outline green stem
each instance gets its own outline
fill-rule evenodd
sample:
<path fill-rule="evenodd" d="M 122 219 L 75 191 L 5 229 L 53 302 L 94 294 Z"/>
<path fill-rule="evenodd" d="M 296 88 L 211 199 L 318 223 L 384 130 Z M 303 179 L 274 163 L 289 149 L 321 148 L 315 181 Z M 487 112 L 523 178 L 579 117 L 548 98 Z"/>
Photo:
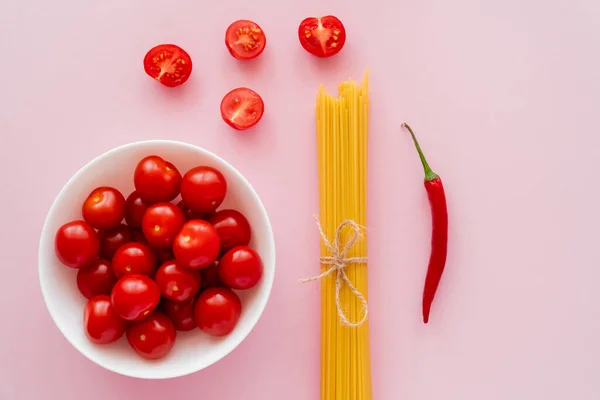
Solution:
<path fill-rule="evenodd" d="M 425 157 L 418 142 L 414 133 L 408 124 L 404 123 L 401 126 L 407 129 L 410 133 L 412 137 L 413 141 L 422 163 L 424 169 L 425 175 L 425 181 L 430 181 L 438 178 L 439 176 L 435 173 L 432 170 L 427 162 Z"/>

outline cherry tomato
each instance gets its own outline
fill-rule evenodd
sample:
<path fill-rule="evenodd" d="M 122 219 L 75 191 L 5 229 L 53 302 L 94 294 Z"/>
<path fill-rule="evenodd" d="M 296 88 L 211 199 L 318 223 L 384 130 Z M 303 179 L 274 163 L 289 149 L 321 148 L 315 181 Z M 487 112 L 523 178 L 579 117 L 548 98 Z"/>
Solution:
<path fill-rule="evenodd" d="M 152 279 L 145 275 L 133 274 L 135 275 L 128 275 L 118 280 L 111 292 L 111 300 L 115 310 L 120 317 L 129 321 L 136 321 L 145 317 L 153 311 L 159 303 L 160 299 L 160 292 L 158 287 Z"/>
<path fill-rule="evenodd" d="M 146 238 L 151 246 L 157 248 L 170 248 L 175 237 L 186 221 L 186 217 L 180 208 L 170 203 L 161 202 L 150 206 L 144 215 L 142 222 L 142 230 Z"/>
<path fill-rule="evenodd" d="M 127 223 L 130 227 L 139 228 L 141 227 L 142 219 L 144 214 L 148 207 L 143 201 L 141 195 L 138 191 L 134 191 L 127 197 L 126 202 L 126 210 L 125 219 Z"/>
<path fill-rule="evenodd" d="M 138 191 L 144 203 L 150 205 L 160 202 L 168 202 L 176 198 L 179 193 L 181 181 L 181 175 L 174 165 L 155 155 L 151 155 L 141 160 L 136 167 L 134 174 L 134 182 L 136 190 Z"/>
<path fill-rule="evenodd" d="M 78 270 L 76 281 L 78 289 L 86 298 L 90 299 L 95 296 L 102 295 L 109 295 L 117 279 L 111 267 L 110 262 L 102 259 L 97 259 L 91 264 Z"/>
<path fill-rule="evenodd" d="M 141 230 L 136 229 L 132 229 L 133 239 L 133 241 L 139 243 L 144 244 L 149 246 L 149 244 L 146 238 Z"/>
<path fill-rule="evenodd" d="M 304 19 L 299 26 L 298 33 L 301 45 L 305 50 L 314 55 L 321 58 L 333 56 L 339 52 L 344 46 L 346 39 L 346 32 L 344 26 L 340 20 L 334 16 L 324 16 L 326 17 L 316 18 L 312 17 Z"/>
<path fill-rule="evenodd" d="M 100 242 L 100 257 L 110 260 L 112 259 L 115 253 L 121 246 L 134 240 L 134 235 L 132 229 L 124 224 L 120 224 L 115 228 L 105 231 L 99 231 L 98 235 Z"/>
<path fill-rule="evenodd" d="M 227 288 L 209 288 L 200 294 L 194 308 L 194 318 L 199 329 L 208 334 L 214 336 L 223 336 L 229 334 L 235 327 L 239 319 L 241 312 L 241 302 L 238 296 L 231 290 Z"/>
<path fill-rule="evenodd" d="M 220 109 L 222 118 L 228 125 L 237 130 L 244 130 L 252 127 L 258 123 L 264 114 L 264 102 L 260 95 L 254 91 L 245 87 L 238 87 L 225 95 L 221 102 Z"/>
<path fill-rule="evenodd" d="M 55 252 L 60 261 L 65 265 L 69 267 L 78 269 L 91 264 L 98 257 L 100 245 L 98 237 L 95 230 L 88 223 L 78 220 L 63 224 L 58 230 L 55 237 Z"/>
<path fill-rule="evenodd" d="M 217 233 L 211 224 L 202 220 L 193 220 L 186 223 L 176 237 L 173 246 L 173 252 L 177 261 L 184 267 L 195 269 L 205 268 L 211 265 L 218 257 L 220 250 L 220 241 Z"/>
<path fill-rule="evenodd" d="M 266 37 L 263 30 L 254 22 L 246 20 L 239 20 L 232 23 L 227 29 L 225 37 L 225 43 L 231 55 L 237 59 L 243 60 L 252 59 L 256 57 L 262 53 L 266 44 Z"/>
<path fill-rule="evenodd" d="M 141 274 L 149 276 L 153 275 L 157 267 L 157 263 L 155 255 L 151 248 L 144 244 L 135 242 L 131 242 L 120 247 L 115 254 L 112 260 L 112 267 L 117 278 L 121 278 L 124 276 L 134 274 Z"/>
<path fill-rule="evenodd" d="M 111 303 L 110 297 L 106 295 L 101 295 L 91 298 L 86 304 L 84 310 L 83 323 L 85 332 L 90 341 L 97 344 L 106 344 L 114 342 L 120 338 L 126 332 L 126 322 L 119 317 Z"/>
<path fill-rule="evenodd" d="M 189 206 L 188 207 L 182 199 L 181 201 L 179 201 L 177 205 L 183 212 L 188 220 L 198 219 L 202 219 L 206 220 L 207 218 L 207 214 L 193 211 Z"/>
<path fill-rule="evenodd" d="M 219 278 L 224 284 L 231 288 L 241 290 L 252 288 L 256 285 L 262 276 L 263 266 L 262 261 L 258 253 L 248 246 L 239 246 L 230 250 L 223 256 L 219 262 Z"/>
<path fill-rule="evenodd" d="M 221 172 L 214 168 L 207 166 L 198 166 L 188 171 L 184 176 L 181 185 L 181 194 L 184 202 L 191 210 L 201 213 L 212 213 L 220 206 L 226 196 L 227 188 L 227 184 L 225 178 Z"/>
<path fill-rule="evenodd" d="M 163 299 L 161 302 L 161 309 L 166 316 L 171 320 L 178 331 L 190 331 L 197 327 L 194 318 L 193 310 L 194 310 L 194 299 L 183 303 L 174 302 L 169 300 Z"/>
<path fill-rule="evenodd" d="M 161 265 L 168 261 L 173 260 L 174 256 L 171 249 L 165 249 L 155 248 L 154 251 L 155 256 L 157 261 L 157 265 Z"/>
<path fill-rule="evenodd" d="M 186 82 L 190 76 L 192 71 L 192 61 L 188 53 L 178 46 L 171 44 L 161 44 L 150 49 L 146 55 L 143 62 L 145 72 L 151 77 L 168 87 L 174 87 L 182 84 Z"/>
<path fill-rule="evenodd" d="M 167 299 L 177 302 L 185 302 L 193 299 L 200 289 L 201 285 L 201 276 L 199 271 L 195 270 L 187 269 L 181 266 L 174 260 L 165 263 L 159 268 L 154 279 L 160 290 L 162 296 Z"/>
<path fill-rule="evenodd" d="M 251 228 L 245 216 L 238 211 L 226 209 L 218 211 L 210 218 L 209 222 L 213 225 L 219 236 L 221 241 L 221 251 L 224 252 L 234 247 L 244 245 L 248 245 L 251 239 Z"/>
<path fill-rule="evenodd" d="M 175 344 L 176 336 L 176 331 L 173 322 L 166 316 L 160 312 L 156 311 L 145 319 L 137 322 L 127 329 L 126 337 L 130 345 L 136 352 L 136 353 L 144 358 L 154 360 L 165 357 L 171 350 Z"/>
<path fill-rule="evenodd" d="M 206 268 L 200 270 L 201 276 L 201 290 L 212 287 L 219 287 L 224 286 L 220 280 L 218 270 L 218 261 L 215 261 L 212 265 Z"/>
<path fill-rule="evenodd" d="M 110 187 L 98 187 L 91 192 L 85 200 L 82 207 L 82 213 L 83 219 L 96 229 L 108 230 L 117 227 L 121 222 L 125 215 L 125 198 L 117 189 Z"/>

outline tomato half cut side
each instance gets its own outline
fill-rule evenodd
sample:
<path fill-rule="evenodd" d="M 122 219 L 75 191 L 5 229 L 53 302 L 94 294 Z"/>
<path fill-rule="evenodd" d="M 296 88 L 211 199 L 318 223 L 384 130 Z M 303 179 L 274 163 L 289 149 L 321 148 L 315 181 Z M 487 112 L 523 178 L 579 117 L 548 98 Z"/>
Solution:
<path fill-rule="evenodd" d="M 225 43 L 227 48 L 233 57 L 240 60 L 246 60 L 255 58 L 262 53 L 266 45 L 266 37 L 264 32 L 259 25 L 254 22 L 246 20 L 239 20 L 232 23 L 227 29 L 225 37 Z"/>
<path fill-rule="evenodd" d="M 300 25 L 298 32 L 300 43 L 304 49 L 315 56 L 323 58 L 332 56 L 340 52 L 344 45 L 346 40 L 346 32 L 343 24 L 336 16 L 325 16 L 320 18 L 311 17 L 303 20 Z"/>
<path fill-rule="evenodd" d="M 173 87 L 180 85 L 186 82 L 190 76 L 192 71 L 192 62 L 191 58 L 187 52 L 178 46 L 171 44 L 161 44 L 150 49 L 146 55 L 143 62 L 146 73 L 151 77 L 166 86 Z"/>
<path fill-rule="evenodd" d="M 231 91 L 225 95 L 221 103 L 220 108 L 222 117 L 225 122 L 236 130 L 242 130 L 247 129 L 257 124 L 263 116 L 264 110 L 264 103 L 259 94 L 250 89 L 243 87 L 239 87 Z"/>

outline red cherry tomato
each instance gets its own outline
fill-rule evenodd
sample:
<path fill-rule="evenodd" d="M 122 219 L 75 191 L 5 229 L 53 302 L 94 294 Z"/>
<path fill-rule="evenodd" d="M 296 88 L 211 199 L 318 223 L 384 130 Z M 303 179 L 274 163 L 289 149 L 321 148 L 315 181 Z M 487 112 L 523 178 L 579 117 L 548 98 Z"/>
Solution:
<path fill-rule="evenodd" d="M 150 206 L 144 215 L 142 222 L 142 230 L 146 238 L 151 246 L 157 248 L 170 248 L 175 237 L 186 221 L 186 217 L 180 208 L 170 203 L 161 202 Z"/>
<path fill-rule="evenodd" d="M 239 87 L 226 94 L 222 100 L 220 107 L 221 115 L 225 123 L 237 130 L 244 130 L 252 127 L 258 123 L 264 114 L 264 102 L 260 95 L 254 91 L 245 87 Z"/>
<path fill-rule="evenodd" d="M 178 46 L 171 44 L 161 44 L 149 50 L 144 59 L 143 63 L 145 72 L 151 77 L 168 87 L 174 87 L 182 84 L 186 82 L 190 76 L 192 71 L 192 61 L 188 53 Z"/>
<path fill-rule="evenodd" d="M 211 265 L 218 257 L 220 250 L 220 241 L 217 233 L 211 224 L 202 220 L 193 220 L 186 223 L 176 237 L 173 246 L 173 252 L 177 261 L 184 267 L 188 268 L 197 269 L 205 268 Z"/>
<path fill-rule="evenodd" d="M 149 246 L 149 244 L 146 238 L 141 230 L 136 229 L 132 229 L 133 237 L 133 241 L 139 243 L 144 244 Z"/>
<path fill-rule="evenodd" d="M 78 269 L 76 282 L 79 290 L 86 298 L 90 299 L 95 296 L 102 295 L 109 295 L 117 279 L 111 267 L 110 262 L 102 259 L 96 259 L 91 265 Z"/>
<path fill-rule="evenodd" d="M 169 300 L 163 299 L 161 302 L 161 309 L 166 316 L 171 320 L 178 331 L 190 331 L 197 327 L 194 318 L 193 310 L 194 310 L 194 299 L 184 303 L 173 302 Z"/>
<path fill-rule="evenodd" d="M 108 230 L 117 227 L 123 219 L 125 215 L 125 198 L 119 191 L 111 187 L 98 187 L 91 192 L 85 200 L 82 207 L 82 213 L 83 219 L 96 229 Z"/>
<path fill-rule="evenodd" d="M 225 37 L 225 43 L 231 55 L 237 59 L 244 60 L 255 58 L 263 52 L 266 44 L 266 37 L 264 31 L 254 22 L 246 20 L 239 20 L 232 23 L 227 29 Z"/>
<path fill-rule="evenodd" d="M 135 242 L 131 242 L 120 247 L 116 252 L 112 260 L 112 267 L 117 278 L 121 278 L 124 276 L 134 274 L 140 274 L 152 276 L 156 270 L 157 266 L 157 263 L 155 255 L 151 248 L 144 244 Z"/>
<path fill-rule="evenodd" d="M 139 228 L 141 227 L 142 219 L 144 214 L 148 207 L 143 201 L 141 196 L 138 191 L 134 191 L 127 197 L 126 202 L 126 211 L 125 218 L 127 223 L 130 227 Z"/>
<path fill-rule="evenodd" d="M 201 213 L 212 213 L 220 206 L 226 196 L 227 188 L 227 184 L 225 178 L 221 172 L 214 168 L 207 166 L 198 166 L 188 171 L 184 176 L 181 185 L 181 194 L 184 202 L 191 210 Z"/>
<path fill-rule="evenodd" d="M 67 223 L 61 226 L 58 230 L 55 237 L 55 252 L 60 261 L 65 265 L 69 267 L 78 269 L 90 264 L 98 257 L 100 244 L 95 230 L 86 222 L 80 220 Z"/>
<path fill-rule="evenodd" d="M 220 280 L 218 270 L 218 261 L 216 261 L 210 266 L 200 270 L 201 276 L 201 290 L 212 287 L 219 287 L 224 286 Z"/>
<path fill-rule="evenodd" d="M 175 344 L 176 336 L 176 332 L 175 327 L 172 321 L 162 313 L 156 311 L 145 319 L 137 322 L 127 329 L 126 337 L 130 345 L 136 352 L 136 353 L 144 358 L 154 360 L 165 357 L 171 350 Z"/>
<path fill-rule="evenodd" d="M 156 249 L 155 247 L 154 252 L 157 261 L 157 265 L 161 265 L 168 261 L 173 260 L 174 256 L 171 249 Z"/>
<path fill-rule="evenodd" d="M 338 53 L 344 46 L 346 39 L 346 32 L 344 26 L 340 20 L 334 16 L 324 16 L 326 17 L 316 18 L 312 17 L 304 19 L 300 24 L 298 32 L 300 42 L 303 48 L 310 53 L 318 57 L 329 57 Z"/>
<path fill-rule="evenodd" d="M 241 312 L 241 302 L 238 296 L 234 292 L 227 288 L 209 288 L 200 294 L 194 308 L 194 316 L 197 326 L 204 332 L 213 336 L 223 336 L 229 334 L 235 327 L 239 319 Z"/>
<path fill-rule="evenodd" d="M 112 259 L 115 253 L 121 246 L 134 240 L 134 235 L 132 229 L 124 224 L 120 224 L 115 228 L 105 231 L 99 231 L 98 235 L 100 242 L 100 257 L 110 260 Z"/>
<path fill-rule="evenodd" d="M 91 342 L 98 344 L 106 344 L 114 342 L 120 338 L 126 332 L 126 322 L 119 317 L 111 303 L 109 295 L 100 295 L 88 300 L 84 309 L 83 324 L 86 335 Z"/>
<path fill-rule="evenodd" d="M 195 270 L 187 269 L 181 266 L 174 260 L 165 263 L 159 268 L 155 276 L 155 280 L 163 297 L 176 302 L 185 302 L 193 299 L 201 288 L 201 276 L 199 271 Z"/>
<path fill-rule="evenodd" d="M 193 211 L 189 206 L 188 207 L 182 199 L 181 201 L 179 201 L 177 205 L 183 212 L 188 220 L 198 219 L 202 219 L 206 220 L 207 218 L 207 214 Z"/>
<path fill-rule="evenodd" d="M 152 312 L 157 306 L 160 300 L 160 292 L 158 287 L 152 279 L 145 275 L 133 274 L 135 275 L 128 275 L 118 280 L 111 292 L 111 300 L 115 310 L 120 317 L 129 321 L 136 321 L 142 319 Z"/>
<path fill-rule="evenodd" d="M 219 262 L 219 277 L 222 282 L 229 287 L 234 289 L 243 290 L 251 288 L 255 286 L 261 278 L 263 269 L 262 261 L 258 253 L 248 246 L 239 246 L 230 250 L 223 256 Z"/>
<path fill-rule="evenodd" d="M 210 218 L 209 222 L 213 225 L 219 236 L 221 241 L 221 251 L 224 252 L 236 246 L 248 245 L 251 239 L 251 228 L 245 216 L 238 211 L 226 209 L 218 211 Z"/>
<path fill-rule="evenodd" d="M 181 175 L 174 165 L 158 156 L 154 155 L 143 158 L 138 164 L 134 173 L 134 182 L 136 190 L 138 191 L 144 203 L 149 205 L 160 202 L 168 202 L 176 198 L 179 193 L 181 181 Z"/>

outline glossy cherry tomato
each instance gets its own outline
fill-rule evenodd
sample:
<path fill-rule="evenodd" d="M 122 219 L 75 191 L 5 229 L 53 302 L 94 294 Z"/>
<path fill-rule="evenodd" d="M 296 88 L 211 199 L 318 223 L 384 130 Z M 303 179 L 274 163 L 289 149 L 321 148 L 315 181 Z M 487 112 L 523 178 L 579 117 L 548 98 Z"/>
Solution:
<path fill-rule="evenodd" d="M 177 206 L 182 210 L 185 215 L 187 219 L 187 220 L 200 219 L 206 220 L 208 214 L 193 211 L 189 206 L 187 206 L 183 200 L 182 200 L 178 202 Z"/>
<path fill-rule="evenodd" d="M 193 220 L 186 223 L 176 237 L 173 246 L 173 252 L 177 261 L 184 267 L 195 269 L 205 268 L 211 265 L 218 257 L 220 250 L 220 241 L 217 233 L 211 224 L 202 220 Z"/>
<path fill-rule="evenodd" d="M 156 360 L 164 357 L 170 352 L 174 345 L 176 340 L 176 331 L 173 322 L 166 316 L 160 312 L 156 311 L 145 319 L 135 323 L 127 329 L 126 337 L 131 347 L 135 350 L 137 354 L 147 359 Z"/>
<path fill-rule="evenodd" d="M 90 299 L 95 296 L 102 295 L 110 295 L 112 289 L 117 280 L 117 279 L 112 269 L 110 262 L 102 259 L 97 259 L 91 264 L 78 270 L 76 281 L 78 289 L 86 298 Z"/>
<path fill-rule="evenodd" d="M 144 215 L 142 222 L 142 230 L 146 238 L 151 246 L 157 248 L 170 248 L 175 237 L 186 221 L 186 217 L 181 209 L 175 205 L 170 203 L 161 202 L 150 206 Z"/>
<path fill-rule="evenodd" d="M 334 16 L 324 16 L 326 17 L 316 18 L 312 17 L 304 19 L 300 24 L 298 32 L 300 42 L 303 48 L 310 53 L 318 57 L 329 57 L 338 53 L 344 46 L 346 39 L 346 32 L 344 26 L 340 20 Z"/>
<path fill-rule="evenodd" d="M 127 197 L 126 202 L 126 210 L 125 219 L 127 223 L 130 227 L 139 228 L 141 227 L 142 219 L 144 214 L 148 207 L 143 201 L 141 195 L 138 191 L 134 191 Z"/>
<path fill-rule="evenodd" d="M 160 202 L 168 202 L 176 198 L 179 193 L 181 181 L 181 175 L 174 165 L 167 161 L 155 155 L 151 155 L 141 160 L 136 167 L 134 174 L 134 182 L 136 190 L 138 191 L 144 203 L 150 205 Z"/>
<path fill-rule="evenodd" d="M 112 267 L 117 279 L 127 275 L 136 274 L 141 274 L 151 276 L 155 273 L 157 267 L 157 263 L 155 255 L 151 248 L 144 244 L 135 242 L 131 242 L 120 247 L 116 252 L 112 260 Z"/>
<path fill-rule="evenodd" d="M 230 250 L 223 256 L 219 262 L 219 277 L 222 282 L 229 287 L 235 289 L 242 290 L 251 288 L 255 286 L 261 278 L 263 270 L 263 263 L 258 253 L 248 246 L 239 246 Z"/>
<path fill-rule="evenodd" d="M 85 304 L 83 320 L 84 330 L 89 340 L 97 344 L 106 344 L 114 342 L 120 338 L 126 332 L 126 322 L 119 317 L 111 303 L 110 297 L 106 295 L 100 295 L 92 298 Z"/>
<path fill-rule="evenodd" d="M 185 268 L 178 264 L 174 259 L 163 264 L 156 272 L 155 280 L 163 297 L 176 302 L 185 302 L 194 298 L 200 289 L 201 285 L 201 276 L 199 271 Z"/>
<path fill-rule="evenodd" d="M 254 22 L 246 20 L 239 20 L 232 23 L 227 29 L 225 37 L 225 43 L 231 55 L 237 59 L 244 60 L 255 58 L 263 52 L 266 44 L 266 37 L 264 31 Z"/>
<path fill-rule="evenodd" d="M 212 265 L 206 268 L 200 270 L 201 276 L 201 290 L 212 287 L 219 287 L 224 286 L 219 277 L 218 268 L 218 261 L 215 261 Z"/>
<path fill-rule="evenodd" d="M 149 246 L 149 244 L 146 238 L 141 230 L 136 229 L 132 229 L 133 237 L 133 241 L 135 242 L 144 244 Z"/>
<path fill-rule="evenodd" d="M 200 294 L 194 308 L 194 316 L 197 326 L 204 332 L 213 336 L 223 336 L 229 334 L 235 327 L 239 319 L 241 312 L 241 302 L 238 296 L 231 290 L 227 288 L 209 288 Z"/>
<path fill-rule="evenodd" d="M 236 246 L 248 245 L 251 239 L 251 228 L 245 216 L 238 211 L 226 209 L 218 211 L 210 218 L 209 222 L 213 225 L 219 236 L 221 241 L 221 251 L 224 252 Z"/>
<path fill-rule="evenodd" d="M 85 200 L 82 207 L 82 213 L 83 219 L 96 229 L 107 230 L 117 227 L 121 222 L 125 215 L 125 198 L 117 189 L 110 187 L 98 187 L 91 192 Z"/>
<path fill-rule="evenodd" d="M 212 213 L 218 208 L 225 198 L 227 190 L 227 184 L 225 178 L 221 172 L 214 168 L 207 166 L 199 166 L 189 170 L 184 176 L 181 185 L 181 194 L 184 202 L 192 211 L 203 213 Z"/>
<path fill-rule="evenodd" d="M 178 331 L 190 331 L 197 327 L 194 318 L 194 314 L 193 314 L 195 299 L 193 299 L 187 302 L 183 303 L 174 302 L 169 300 L 163 299 L 160 306 L 163 313 L 171 320 Z"/>
<path fill-rule="evenodd" d="M 100 231 L 97 233 L 100 241 L 100 257 L 110 260 L 112 259 L 115 253 L 121 246 L 134 240 L 134 235 L 132 229 L 124 224 L 120 224 L 115 228 L 104 231 Z"/>
<path fill-rule="evenodd" d="M 118 280 L 111 292 L 111 301 L 118 315 L 122 318 L 129 321 L 134 321 L 142 319 L 152 312 L 158 306 L 160 299 L 160 292 L 158 287 L 152 279 L 145 275 L 133 274 L 135 275 L 128 275 Z"/>
<path fill-rule="evenodd" d="M 100 245 L 98 237 L 95 230 L 86 222 L 79 220 L 67 223 L 61 226 L 58 230 L 55 237 L 55 252 L 60 261 L 65 265 L 72 268 L 80 268 L 90 264 L 98 257 Z"/>
<path fill-rule="evenodd" d="M 251 89 L 244 87 L 238 87 L 225 95 L 221 102 L 220 109 L 222 118 L 228 125 L 237 130 L 244 130 L 252 127 L 258 123 L 264 114 L 264 102 L 260 95 Z"/>
<path fill-rule="evenodd" d="M 156 257 L 157 263 L 157 265 L 161 265 L 168 261 L 173 260 L 174 256 L 171 249 L 165 249 L 155 248 L 153 250 Z"/>
<path fill-rule="evenodd" d="M 151 77 L 168 87 L 174 87 L 182 84 L 186 82 L 190 76 L 192 71 L 192 61 L 188 53 L 178 46 L 171 44 L 161 44 L 149 50 L 145 57 L 143 62 L 145 72 Z"/>

